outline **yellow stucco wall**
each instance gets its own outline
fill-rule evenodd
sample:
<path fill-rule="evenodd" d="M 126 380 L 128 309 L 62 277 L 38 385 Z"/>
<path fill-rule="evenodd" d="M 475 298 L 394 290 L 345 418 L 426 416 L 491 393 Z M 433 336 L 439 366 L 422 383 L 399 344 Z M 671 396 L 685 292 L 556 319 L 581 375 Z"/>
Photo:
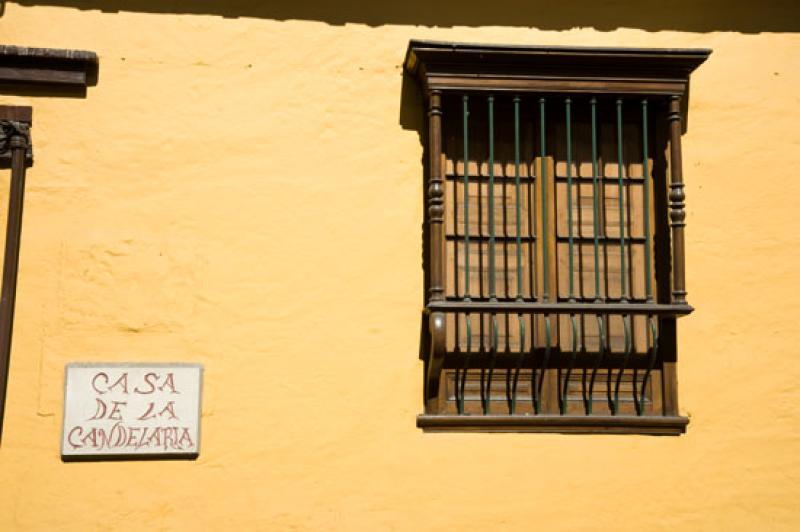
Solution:
<path fill-rule="evenodd" d="M 800 33 L 679 31 L 681 27 L 547 30 L 520 27 L 426 27 L 407 24 L 328 23 L 321 20 L 85 10 L 10 3 L 0 19 L 0 41 L 9 44 L 95 50 L 101 58 L 100 80 L 84 100 L 2 96 L 2 102 L 34 105 L 36 165 L 29 173 L 9 392 L 0 461 L 0 530 L 675 530 L 800 530 L 800 372 L 798 337 L 800 150 Z M 416 131 L 401 127 L 401 63 L 409 38 L 508 43 L 714 48 L 714 54 L 693 76 L 688 134 L 683 139 L 688 208 L 688 288 L 696 313 L 680 322 L 679 382 L 682 412 L 692 417 L 688 433 L 681 437 L 424 434 L 413 425 L 421 406 L 421 363 L 417 358 L 421 296 L 421 148 Z M 62 463 L 59 454 L 64 363 L 73 361 L 198 361 L 205 365 L 202 451 L 197 462 Z M 521 24 L 536 26 L 536 8 L 520 6 Z M 639 4 L 625 1 L 614 4 L 623 14 Z"/>

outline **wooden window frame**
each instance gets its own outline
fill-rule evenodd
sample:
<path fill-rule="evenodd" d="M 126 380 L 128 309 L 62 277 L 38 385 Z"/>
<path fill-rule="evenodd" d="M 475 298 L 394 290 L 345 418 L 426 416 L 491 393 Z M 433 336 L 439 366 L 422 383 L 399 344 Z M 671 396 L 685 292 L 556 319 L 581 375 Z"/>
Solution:
<path fill-rule="evenodd" d="M 427 431 L 550 432 L 573 433 L 632 433 L 676 436 L 684 432 L 689 419 L 679 414 L 676 369 L 677 352 L 676 319 L 693 311 L 686 300 L 684 254 L 685 198 L 681 162 L 681 136 L 686 127 L 690 73 L 707 59 L 711 51 L 704 49 L 597 48 L 481 45 L 411 40 L 405 59 L 405 72 L 416 80 L 426 103 L 427 126 L 424 141 L 426 165 L 425 256 L 424 261 L 426 300 L 422 321 L 420 355 L 424 362 L 424 413 L 417 417 L 417 426 Z M 656 184 L 655 173 L 652 180 L 664 207 L 654 215 L 655 223 L 661 226 L 662 250 L 656 249 L 655 267 L 659 282 L 657 298 L 643 302 L 594 303 L 558 301 L 558 297 L 523 301 L 462 301 L 446 296 L 448 261 L 445 230 L 445 155 L 443 132 L 444 101 L 457 95 L 546 97 L 573 98 L 646 98 L 659 107 L 652 128 L 664 148 L 664 179 Z M 658 324 L 660 399 L 657 410 L 621 416 L 619 409 L 606 415 L 567 415 L 558 405 L 560 399 L 554 390 L 562 385 L 551 374 L 541 399 L 545 404 L 532 415 L 494 412 L 471 415 L 449 411 L 445 392 L 448 367 L 452 369 L 453 353 L 448 350 L 448 316 L 458 312 L 569 316 L 586 314 L 654 317 Z"/>

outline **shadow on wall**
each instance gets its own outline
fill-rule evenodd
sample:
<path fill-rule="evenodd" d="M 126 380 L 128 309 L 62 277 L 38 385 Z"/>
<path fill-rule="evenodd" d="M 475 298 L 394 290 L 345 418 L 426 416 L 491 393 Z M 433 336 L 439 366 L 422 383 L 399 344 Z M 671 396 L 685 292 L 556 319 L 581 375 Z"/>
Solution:
<path fill-rule="evenodd" d="M 501 0 L 491 2 L 463 0 L 315 0 L 46 0 L 40 1 L 20 0 L 14 3 L 25 6 L 44 5 L 110 12 L 126 11 L 151 13 L 204 14 L 233 18 L 248 17 L 288 20 L 292 19 L 321 21 L 331 24 L 359 23 L 374 26 L 393 24 L 438 27 L 461 26 L 500 26 L 533 27 L 544 30 L 563 30 L 578 27 L 587 27 L 609 32 L 618 28 L 636 28 L 648 31 L 672 30 L 694 32 L 731 31 L 747 33 L 800 31 L 800 14 L 796 0 L 644 0 Z"/>

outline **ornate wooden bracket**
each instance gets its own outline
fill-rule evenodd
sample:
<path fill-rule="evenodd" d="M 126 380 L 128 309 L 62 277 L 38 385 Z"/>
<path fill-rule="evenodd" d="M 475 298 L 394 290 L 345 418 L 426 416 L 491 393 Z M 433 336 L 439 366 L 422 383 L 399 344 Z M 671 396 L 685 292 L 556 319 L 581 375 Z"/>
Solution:
<path fill-rule="evenodd" d="M 30 119 L 28 116 L 28 122 L 6 119 L 0 119 L 0 167 L 9 167 L 13 148 L 16 143 L 23 142 L 26 144 L 25 153 L 26 163 L 30 166 L 32 163 L 32 145 L 30 141 Z M 31 109 L 29 108 L 17 108 L 20 109 Z"/>
<path fill-rule="evenodd" d="M 440 411 L 439 397 L 441 377 L 445 356 L 446 347 L 445 320 L 445 314 L 440 312 L 431 312 L 429 316 L 430 347 L 426 364 L 425 392 L 425 405 L 426 413 L 432 414 Z"/>

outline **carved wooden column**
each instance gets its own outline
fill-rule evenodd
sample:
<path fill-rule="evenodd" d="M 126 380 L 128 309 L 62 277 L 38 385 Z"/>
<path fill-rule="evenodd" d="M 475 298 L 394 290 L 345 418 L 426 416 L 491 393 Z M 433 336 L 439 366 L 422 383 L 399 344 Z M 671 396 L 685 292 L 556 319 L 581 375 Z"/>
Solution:
<path fill-rule="evenodd" d="M 442 173 L 442 125 L 441 90 L 430 90 L 428 100 L 429 133 L 428 142 L 430 168 L 428 194 L 428 217 L 430 241 L 430 280 L 428 302 L 444 301 L 445 273 L 444 195 L 444 183 Z M 431 343 L 425 381 L 425 401 L 427 413 L 437 413 L 440 407 L 438 399 L 440 380 L 445 353 L 445 313 L 434 312 L 429 315 L 429 328 Z"/>
<path fill-rule="evenodd" d="M 26 167 L 28 163 L 27 156 L 30 144 L 29 130 L 32 110 L 28 107 L 0 107 L 0 156 L 10 156 L 11 176 L 2 283 L 2 290 L 0 298 L 0 439 L 2 435 L 2 425 L 7 387 L 15 301 L 19 253 Z"/>
<path fill-rule="evenodd" d="M 685 195 L 682 171 L 681 140 L 682 127 L 681 122 L 681 97 L 672 95 L 669 104 L 668 118 L 670 131 L 670 160 L 669 213 L 672 238 L 672 304 L 686 304 L 685 269 L 685 243 L 684 238 L 685 216 Z"/>
<path fill-rule="evenodd" d="M 430 258 L 431 262 L 429 296 L 429 301 L 444 301 L 445 270 L 444 265 L 444 185 L 441 160 L 442 148 L 442 129 L 441 92 L 433 89 L 429 94 L 429 150 L 430 172 L 428 195 L 428 211 L 430 238 Z"/>

